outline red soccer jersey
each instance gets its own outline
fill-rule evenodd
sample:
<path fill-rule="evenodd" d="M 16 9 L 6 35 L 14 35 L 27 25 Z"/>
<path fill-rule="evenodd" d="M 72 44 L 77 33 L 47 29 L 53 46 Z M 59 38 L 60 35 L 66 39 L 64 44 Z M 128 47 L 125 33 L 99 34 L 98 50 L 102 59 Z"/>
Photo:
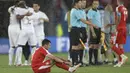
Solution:
<path fill-rule="evenodd" d="M 122 28 L 126 28 L 126 20 L 128 16 L 128 12 L 126 8 L 122 5 L 121 5 L 119 6 L 118 6 L 116 10 L 117 10 L 117 11 L 120 15 L 121 17 L 119 23 L 117 27 L 117 29 Z"/>
<path fill-rule="evenodd" d="M 39 68 L 42 64 L 44 62 L 47 60 L 46 57 L 47 59 L 46 55 L 49 54 L 50 54 L 45 48 L 41 47 L 38 49 L 37 49 L 32 57 L 32 68 L 36 68 L 35 69 Z"/>

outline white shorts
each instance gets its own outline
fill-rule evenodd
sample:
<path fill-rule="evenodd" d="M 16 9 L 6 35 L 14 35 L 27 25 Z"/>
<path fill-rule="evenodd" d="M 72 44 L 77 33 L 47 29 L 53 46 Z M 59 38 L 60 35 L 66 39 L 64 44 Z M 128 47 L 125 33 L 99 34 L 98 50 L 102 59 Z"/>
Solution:
<path fill-rule="evenodd" d="M 38 46 L 42 46 L 42 42 L 45 38 L 45 36 L 37 36 L 36 35 L 37 41 Z"/>
<path fill-rule="evenodd" d="M 8 29 L 8 33 L 9 39 L 10 47 L 17 47 L 18 37 L 20 32 L 20 28 L 19 24 L 15 25 L 9 25 Z"/>
<path fill-rule="evenodd" d="M 30 30 L 21 30 L 18 40 L 18 45 L 24 45 L 28 42 L 30 46 L 36 46 L 36 37 L 34 31 Z"/>

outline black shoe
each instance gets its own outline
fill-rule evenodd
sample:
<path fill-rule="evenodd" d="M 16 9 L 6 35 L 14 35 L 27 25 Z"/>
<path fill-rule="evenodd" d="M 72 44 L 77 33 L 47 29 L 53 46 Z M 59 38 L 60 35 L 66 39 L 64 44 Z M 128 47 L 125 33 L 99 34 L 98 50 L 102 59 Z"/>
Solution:
<path fill-rule="evenodd" d="M 95 65 L 102 65 L 104 63 L 100 62 L 95 62 Z"/>
<path fill-rule="evenodd" d="M 90 62 L 89 65 L 96 65 L 92 62 Z"/>
<path fill-rule="evenodd" d="M 109 62 L 108 61 L 104 61 L 104 64 L 108 64 Z"/>
<path fill-rule="evenodd" d="M 118 62 L 119 61 L 113 61 L 113 65 L 116 65 Z"/>

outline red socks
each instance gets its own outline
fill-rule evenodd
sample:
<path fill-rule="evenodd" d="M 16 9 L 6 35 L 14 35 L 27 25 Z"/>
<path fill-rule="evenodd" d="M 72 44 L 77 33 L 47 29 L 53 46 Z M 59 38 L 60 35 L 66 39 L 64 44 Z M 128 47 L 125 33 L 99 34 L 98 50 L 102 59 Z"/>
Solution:
<path fill-rule="evenodd" d="M 115 45 L 114 47 L 113 45 L 112 50 L 117 53 L 119 57 L 119 61 L 121 61 L 122 60 L 120 56 L 122 54 L 124 54 L 124 49 L 122 48 L 117 48 Z"/>
<path fill-rule="evenodd" d="M 56 62 L 56 66 L 63 69 L 68 71 L 69 70 L 69 66 L 65 65 L 67 64 L 61 63 Z"/>
<path fill-rule="evenodd" d="M 118 48 L 115 46 L 114 47 L 113 45 L 112 50 L 118 54 L 120 56 L 122 53 L 122 51 Z"/>
<path fill-rule="evenodd" d="M 120 50 L 122 53 L 123 55 L 124 53 L 124 49 L 122 48 L 120 48 Z"/>

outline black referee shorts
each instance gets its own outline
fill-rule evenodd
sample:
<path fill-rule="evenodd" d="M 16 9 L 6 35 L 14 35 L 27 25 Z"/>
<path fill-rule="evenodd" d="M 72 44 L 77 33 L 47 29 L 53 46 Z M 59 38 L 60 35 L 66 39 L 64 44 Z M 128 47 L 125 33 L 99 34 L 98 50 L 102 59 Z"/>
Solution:
<path fill-rule="evenodd" d="M 85 43 L 87 42 L 87 34 L 86 29 L 87 28 L 84 27 L 80 28 L 80 37 L 84 44 Z"/>
<path fill-rule="evenodd" d="M 79 37 L 80 39 L 80 28 L 76 27 L 72 27 L 71 30 L 70 34 L 70 38 L 71 44 L 77 46 L 79 43 L 80 45 Z"/>
<path fill-rule="evenodd" d="M 101 28 L 98 29 L 94 28 L 94 32 L 95 32 L 97 38 L 93 38 L 92 33 L 91 29 L 90 31 L 90 37 L 89 44 L 99 44 L 100 43 L 101 35 Z"/>

